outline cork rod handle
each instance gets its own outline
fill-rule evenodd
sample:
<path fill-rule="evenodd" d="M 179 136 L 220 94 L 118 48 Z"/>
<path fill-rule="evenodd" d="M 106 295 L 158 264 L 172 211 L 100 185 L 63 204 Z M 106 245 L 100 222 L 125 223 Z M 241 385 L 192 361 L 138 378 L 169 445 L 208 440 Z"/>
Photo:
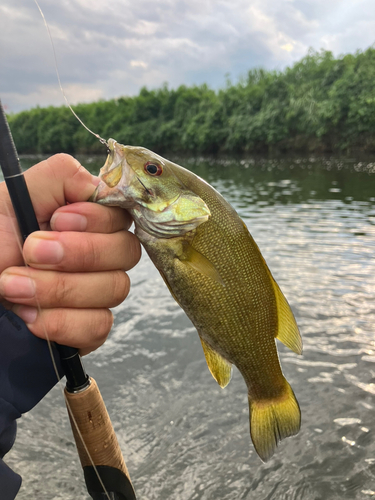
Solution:
<path fill-rule="evenodd" d="M 102 471 L 103 467 L 115 469 L 119 471 L 128 479 L 128 489 L 127 496 L 121 497 L 127 500 L 132 500 L 135 496 L 128 470 L 125 463 L 119 444 L 106 408 L 95 380 L 91 378 L 89 387 L 81 392 L 75 393 L 69 393 L 65 388 L 65 398 L 69 406 L 68 411 L 72 429 L 81 463 L 84 470 L 92 466 L 92 462 Z M 87 447 L 83 446 L 82 439 Z M 75 417 L 73 422 L 72 414 Z"/>

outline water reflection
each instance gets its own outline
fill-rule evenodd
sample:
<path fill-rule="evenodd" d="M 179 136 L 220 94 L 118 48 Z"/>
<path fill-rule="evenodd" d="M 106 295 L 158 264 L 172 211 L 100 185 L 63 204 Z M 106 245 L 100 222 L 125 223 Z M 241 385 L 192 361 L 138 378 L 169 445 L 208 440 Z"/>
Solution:
<path fill-rule="evenodd" d="M 299 357 L 280 345 L 283 369 L 297 396 L 302 410 L 302 428 L 299 435 L 283 442 L 271 461 L 262 465 L 252 448 L 248 432 L 248 411 L 245 385 L 237 371 L 229 387 L 222 391 L 213 380 L 206 367 L 198 337 L 192 325 L 170 296 L 159 275 L 146 256 L 131 274 L 132 290 L 128 299 L 114 311 L 116 320 L 112 335 L 102 349 L 86 358 L 88 369 L 97 378 L 110 411 L 140 499 L 219 500 L 243 499 L 260 500 L 318 500 L 364 499 L 375 495 L 375 442 L 374 435 L 375 381 L 375 261 L 373 257 L 375 248 L 375 164 L 363 161 L 306 159 L 215 161 L 179 161 L 207 180 L 229 200 L 244 219 L 293 309 L 304 339 L 304 355 Z M 64 499 L 87 498 L 62 404 L 61 394 L 56 390 L 21 422 L 17 443 L 8 461 L 24 475 L 24 486 L 19 498 Z M 82 163 L 96 171 L 100 165 L 82 159 Z"/>

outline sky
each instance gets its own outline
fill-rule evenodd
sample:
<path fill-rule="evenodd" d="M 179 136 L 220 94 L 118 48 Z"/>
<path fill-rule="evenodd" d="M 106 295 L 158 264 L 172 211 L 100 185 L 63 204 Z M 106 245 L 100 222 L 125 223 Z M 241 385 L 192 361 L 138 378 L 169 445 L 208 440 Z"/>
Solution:
<path fill-rule="evenodd" d="M 234 84 L 253 67 L 282 70 L 305 56 L 310 48 L 331 50 L 335 56 L 368 48 L 375 42 L 375 0 L 38 0 L 53 38 L 62 85 L 71 104 L 136 95 L 143 86 L 153 90 L 167 83 L 170 88 L 176 88 L 180 85 L 206 84 L 215 89 L 224 87 L 228 76 Z M 34 0 L 0 0 L 0 98 L 7 112 L 16 112 L 38 106 L 63 105 L 64 101 L 57 81 L 52 46 L 42 18 Z"/>

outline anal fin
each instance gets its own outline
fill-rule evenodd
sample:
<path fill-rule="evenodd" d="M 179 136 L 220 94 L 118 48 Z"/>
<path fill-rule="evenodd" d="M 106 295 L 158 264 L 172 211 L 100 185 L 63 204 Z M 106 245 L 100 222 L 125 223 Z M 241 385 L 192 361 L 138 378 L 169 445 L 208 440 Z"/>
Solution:
<path fill-rule="evenodd" d="M 226 387 L 229 383 L 231 379 L 232 371 L 232 365 L 219 354 L 215 351 L 201 338 L 200 338 L 205 356 L 208 367 L 211 373 L 214 378 L 222 388 Z"/>

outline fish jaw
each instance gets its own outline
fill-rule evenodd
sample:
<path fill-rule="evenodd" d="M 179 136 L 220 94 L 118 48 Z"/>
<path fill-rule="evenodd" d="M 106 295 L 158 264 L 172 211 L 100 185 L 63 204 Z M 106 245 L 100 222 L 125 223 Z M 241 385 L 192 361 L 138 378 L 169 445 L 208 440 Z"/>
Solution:
<path fill-rule="evenodd" d="M 119 206 L 125 209 L 131 209 L 136 205 L 131 187 L 133 179 L 137 176 L 127 162 L 126 157 L 126 147 L 119 144 L 113 139 L 108 140 L 109 153 L 106 161 L 99 174 L 100 182 L 92 196 L 90 197 L 89 201 L 108 206 Z"/>

